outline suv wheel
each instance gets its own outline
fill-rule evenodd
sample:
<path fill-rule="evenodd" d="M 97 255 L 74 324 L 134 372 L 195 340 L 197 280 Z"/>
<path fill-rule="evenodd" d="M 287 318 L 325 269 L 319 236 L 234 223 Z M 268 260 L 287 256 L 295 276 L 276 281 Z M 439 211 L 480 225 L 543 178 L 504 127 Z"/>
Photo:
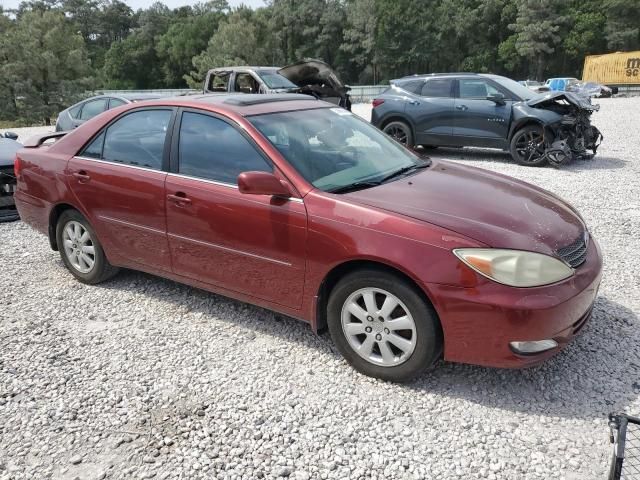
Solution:
<path fill-rule="evenodd" d="M 544 143 L 543 130 L 540 126 L 534 125 L 530 125 L 522 128 L 513 135 L 510 145 L 510 152 L 512 157 L 518 164 L 526 166 L 540 166 L 546 163 L 546 158 L 544 155 L 545 148 Z"/>
<path fill-rule="evenodd" d="M 414 141 L 412 133 L 410 126 L 406 123 L 402 121 L 394 121 L 389 123 L 383 128 L 383 132 L 390 136 L 403 145 L 407 146 L 409 148 L 414 148 Z"/>
<path fill-rule="evenodd" d="M 89 284 L 95 284 L 105 281 L 117 273 L 118 269 L 110 264 L 107 259 L 94 231 L 87 220 L 77 210 L 66 210 L 61 215 L 56 226 L 56 236 L 58 248 L 63 262 L 69 271 L 81 282 Z"/>
<path fill-rule="evenodd" d="M 328 327 L 332 338 L 339 351 L 354 368 L 365 375 L 391 381 L 408 381 L 419 375 L 435 362 L 442 350 L 442 336 L 438 319 L 434 310 L 422 297 L 415 287 L 400 277 L 381 271 L 372 269 L 354 272 L 344 277 L 333 290 L 329 299 L 327 310 Z"/>

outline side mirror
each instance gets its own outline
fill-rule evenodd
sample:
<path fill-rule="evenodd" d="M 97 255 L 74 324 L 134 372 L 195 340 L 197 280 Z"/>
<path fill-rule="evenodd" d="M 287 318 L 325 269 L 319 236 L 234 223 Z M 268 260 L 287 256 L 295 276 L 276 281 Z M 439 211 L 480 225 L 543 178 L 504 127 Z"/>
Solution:
<path fill-rule="evenodd" d="M 506 101 L 505 100 L 506 98 L 504 94 L 500 93 L 495 93 L 488 96 L 487 99 L 488 100 L 492 101 L 498 105 L 505 105 Z"/>
<path fill-rule="evenodd" d="M 239 191 L 245 194 L 278 196 L 287 198 L 291 196 L 291 191 L 288 184 L 271 173 L 256 171 L 243 172 L 239 175 L 237 180 Z"/>

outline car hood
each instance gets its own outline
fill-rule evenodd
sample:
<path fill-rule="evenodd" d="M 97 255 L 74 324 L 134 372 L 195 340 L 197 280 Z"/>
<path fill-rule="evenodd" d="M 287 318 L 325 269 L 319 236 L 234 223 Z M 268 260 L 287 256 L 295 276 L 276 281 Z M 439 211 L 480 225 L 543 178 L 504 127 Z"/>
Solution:
<path fill-rule="evenodd" d="M 344 93 L 348 90 L 341 82 L 333 69 L 323 61 L 315 59 L 306 59 L 284 67 L 278 70 L 278 73 L 286 78 L 300 87 L 312 85 L 319 85 L 326 84 L 336 91 Z"/>
<path fill-rule="evenodd" d="M 571 92 L 561 91 L 550 91 L 548 92 L 542 93 L 527 101 L 526 104 L 532 107 L 542 107 L 546 104 L 563 100 L 579 108 L 590 111 L 599 111 L 599 105 L 591 104 L 589 99 Z"/>
<path fill-rule="evenodd" d="M 575 209 L 553 194 L 530 184 L 496 173 L 445 161 L 434 161 L 431 166 L 417 174 L 372 188 L 345 194 L 351 200 L 359 203 L 397 213 L 448 229 L 476 240 L 490 247 L 516 249 L 552 254 L 558 249 L 572 243 L 584 233 L 586 227 Z"/>

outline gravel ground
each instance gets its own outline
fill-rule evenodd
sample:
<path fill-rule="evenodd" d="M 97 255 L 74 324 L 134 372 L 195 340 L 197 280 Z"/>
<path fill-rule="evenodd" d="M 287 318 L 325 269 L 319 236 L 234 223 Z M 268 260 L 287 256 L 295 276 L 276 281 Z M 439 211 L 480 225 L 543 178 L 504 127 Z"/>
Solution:
<path fill-rule="evenodd" d="M 88 288 L 73 279 L 44 239 L 22 223 L 0 224 L 0 479 L 258 478 L 475 479 L 605 479 L 610 452 L 606 415 L 611 411 L 640 412 L 640 339 L 638 315 L 640 311 L 640 247 L 637 234 L 640 229 L 640 98 L 601 100 L 602 109 L 593 119 L 606 136 L 598 158 L 559 169 L 519 167 L 498 151 L 439 149 L 433 155 L 513 175 L 554 191 L 578 207 L 605 252 L 605 274 L 591 323 L 568 349 L 540 367 L 519 372 L 443 363 L 411 385 L 395 385 L 367 378 L 354 372 L 334 350 L 327 335 L 316 337 L 305 324 L 244 304 L 141 273 L 124 272 L 108 283 Z M 357 106 L 357 111 L 368 117 L 367 106 Z"/>

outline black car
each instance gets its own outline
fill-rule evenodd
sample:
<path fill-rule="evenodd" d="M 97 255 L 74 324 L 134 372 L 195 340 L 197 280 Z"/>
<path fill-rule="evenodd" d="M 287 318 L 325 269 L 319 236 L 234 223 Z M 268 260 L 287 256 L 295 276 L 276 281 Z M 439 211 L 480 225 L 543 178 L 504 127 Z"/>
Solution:
<path fill-rule="evenodd" d="M 516 162 L 523 165 L 561 164 L 575 158 L 591 158 L 596 152 L 602 138 L 601 134 L 590 122 L 591 113 L 599 109 L 599 105 L 592 105 L 589 99 L 567 92 L 554 92 L 536 93 L 515 81 L 499 75 L 461 73 L 416 75 L 390 81 L 390 88 L 374 99 L 371 120 L 373 124 L 409 147 L 420 145 L 428 147 L 445 146 L 461 147 L 468 146 L 496 148 L 508 151 Z"/>
<path fill-rule="evenodd" d="M 10 132 L 0 133 L 0 223 L 16 220 L 19 218 L 15 205 L 13 197 L 16 187 L 16 179 L 14 169 L 14 161 L 16 152 L 23 146 L 17 140 L 18 136 Z"/>

